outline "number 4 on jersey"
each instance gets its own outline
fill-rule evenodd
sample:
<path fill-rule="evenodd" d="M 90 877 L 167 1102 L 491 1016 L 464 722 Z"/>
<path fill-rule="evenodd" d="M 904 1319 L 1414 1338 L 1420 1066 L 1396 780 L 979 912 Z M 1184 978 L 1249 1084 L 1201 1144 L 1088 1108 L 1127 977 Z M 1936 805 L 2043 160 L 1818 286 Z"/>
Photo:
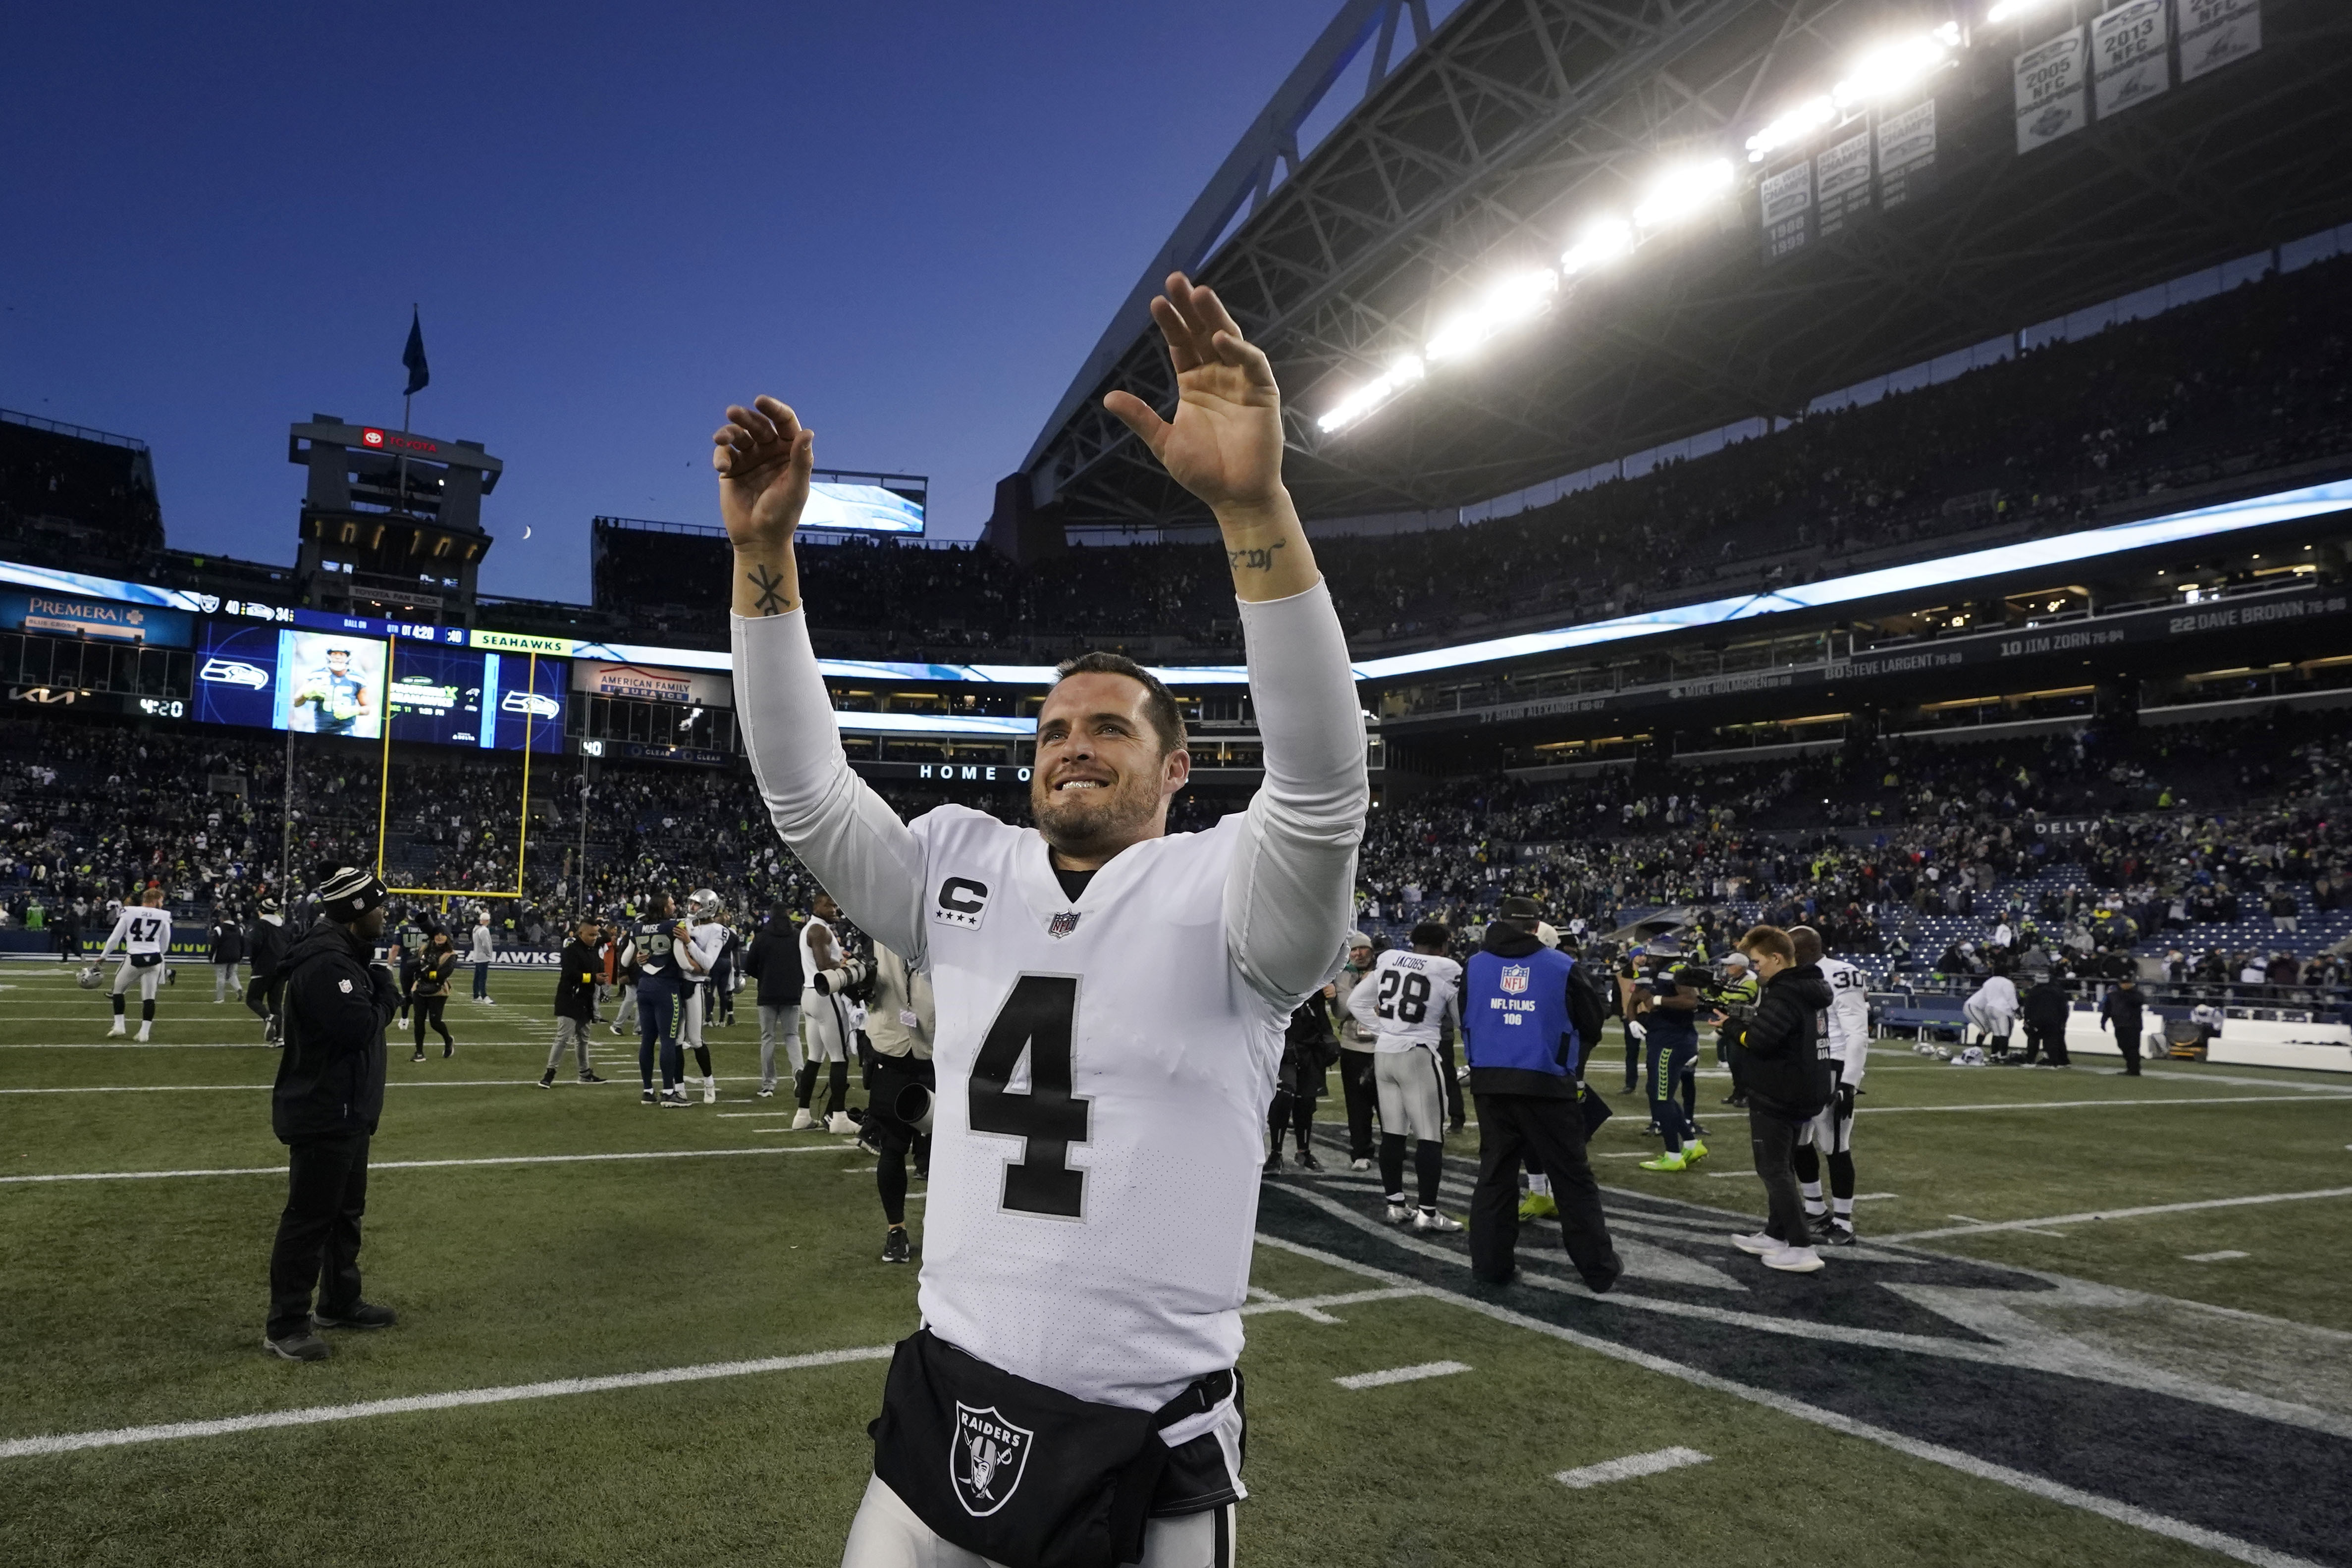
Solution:
<path fill-rule="evenodd" d="M 1078 981 L 1075 976 L 1023 975 L 1016 981 L 983 1040 L 970 1076 L 967 1119 L 972 1131 L 1024 1138 L 1023 1158 L 1005 1166 L 1002 1207 L 1009 1210 L 1075 1218 L 1083 1217 L 1084 1173 L 1066 1166 L 1069 1145 L 1088 1141 L 1089 1102 L 1073 1095 L 1072 1037 Z M 1014 1092 L 1008 1087 L 1025 1047 L 1030 1056 L 1029 1092 Z"/>

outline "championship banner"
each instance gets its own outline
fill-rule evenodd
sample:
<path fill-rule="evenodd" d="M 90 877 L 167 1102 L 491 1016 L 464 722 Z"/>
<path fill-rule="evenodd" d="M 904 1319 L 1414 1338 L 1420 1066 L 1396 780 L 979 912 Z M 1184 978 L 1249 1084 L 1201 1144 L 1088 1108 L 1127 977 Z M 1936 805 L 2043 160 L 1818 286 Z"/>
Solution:
<path fill-rule="evenodd" d="M 2092 21 L 2092 48 L 2095 76 L 2095 97 L 2097 115 L 2103 119 L 2126 107 L 2161 94 L 2169 86 L 2166 0 L 2126 0 Z"/>
<path fill-rule="evenodd" d="M 1803 248 L 1811 237 L 1812 214 L 1811 158 L 1802 155 L 1793 162 L 1777 170 L 1767 170 L 1759 185 L 1763 260 L 1769 265 Z"/>
<path fill-rule="evenodd" d="M 2180 79 L 2185 83 L 2261 49 L 2260 0 L 2179 0 Z"/>
<path fill-rule="evenodd" d="M 2087 120 L 2086 46 L 2083 30 L 2079 27 L 2015 57 L 2014 72 L 2017 149 L 2020 155 L 2082 129 Z"/>
<path fill-rule="evenodd" d="M 1914 106 L 1880 116 L 1877 128 L 1878 202 L 1883 210 L 1893 210 L 1931 190 L 1937 162 L 1936 101 L 1932 97 Z"/>
<path fill-rule="evenodd" d="M 1815 234 L 1825 238 L 1870 211 L 1872 201 L 1871 131 L 1866 120 L 1853 134 L 1831 144 L 1815 157 Z"/>

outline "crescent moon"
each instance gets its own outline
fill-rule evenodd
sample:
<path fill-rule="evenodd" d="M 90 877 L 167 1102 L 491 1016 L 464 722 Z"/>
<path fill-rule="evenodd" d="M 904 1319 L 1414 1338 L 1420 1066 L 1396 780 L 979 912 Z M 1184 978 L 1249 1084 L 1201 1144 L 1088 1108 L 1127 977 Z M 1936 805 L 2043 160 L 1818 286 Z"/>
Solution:
<path fill-rule="evenodd" d="M 531 536 L 531 529 L 530 526 L 526 526 L 522 538 L 528 540 Z"/>

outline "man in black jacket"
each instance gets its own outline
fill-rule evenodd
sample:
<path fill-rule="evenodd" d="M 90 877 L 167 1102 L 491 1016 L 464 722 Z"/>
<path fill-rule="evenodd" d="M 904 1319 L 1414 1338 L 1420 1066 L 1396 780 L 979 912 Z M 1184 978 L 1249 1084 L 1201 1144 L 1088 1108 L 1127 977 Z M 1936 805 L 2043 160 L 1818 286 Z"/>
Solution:
<path fill-rule="evenodd" d="M 331 1354 L 315 1327 L 383 1328 L 396 1321 L 391 1309 L 362 1301 L 358 1256 L 365 1197 L 369 1142 L 379 1122 L 386 1075 L 384 1029 L 399 1002 L 393 977 L 373 962 L 374 940 L 383 932 L 385 885 L 359 867 L 323 868 L 316 895 L 319 918 L 284 956 L 283 1055 L 273 1090 L 273 1131 L 291 1154 L 289 1195 L 270 1258 L 270 1307 L 264 1344 L 272 1354 L 289 1360 L 318 1361 Z"/>
<path fill-rule="evenodd" d="M 278 1041 L 281 1027 L 280 1009 L 284 988 L 282 967 L 290 946 L 291 933 L 286 928 L 277 898 L 266 897 L 260 901 L 246 946 L 250 960 L 250 975 L 245 996 L 246 1006 L 265 1023 L 265 1041 Z"/>
<path fill-rule="evenodd" d="M 777 1080 L 775 1056 L 780 1041 L 785 1048 L 790 1067 L 797 1077 L 803 1063 L 799 1033 L 801 994 L 806 983 L 799 937 L 783 905 L 779 903 L 741 958 L 743 974 L 758 983 L 757 1001 L 761 1035 L 761 1083 L 756 1094 L 761 1098 L 773 1097 Z"/>
<path fill-rule="evenodd" d="M 2021 1016 L 2026 1036 L 2024 1064 L 2033 1066 L 2038 1053 L 2042 1053 L 2048 1066 L 2062 1068 L 2071 1065 L 2064 1036 L 2072 1009 L 2064 981 L 2045 973 L 2024 997 Z"/>
<path fill-rule="evenodd" d="M 1770 1220 L 1761 1232 L 1735 1237 L 1736 1245 L 1779 1271 L 1815 1272 L 1824 1265 L 1812 1245 L 1792 1157 L 1799 1135 L 1828 1103 L 1836 1071 L 1828 1038 L 1827 1013 L 1833 998 L 1817 966 L 1797 964 L 1793 939 L 1779 926 L 1757 925 L 1737 944 L 1754 964 L 1763 983 L 1753 1015 L 1727 1022 L 1724 1032 L 1735 1084 L 1747 1097 L 1755 1166 L 1767 1189 Z"/>
<path fill-rule="evenodd" d="M 596 986 L 603 961 L 598 946 L 599 923 L 593 916 L 582 916 L 575 924 L 573 937 L 561 951 L 553 1009 L 558 1027 L 540 1087 L 551 1090 L 568 1044 L 576 1051 L 578 1081 L 583 1084 L 605 1082 L 593 1071 L 591 1061 L 591 1026 L 593 1022 Z"/>
<path fill-rule="evenodd" d="M 236 969 L 244 956 L 243 932 L 233 915 L 226 906 L 216 904 L 210 930 L 210 960 L 215 970 L 215 1005 L 220 1005 L 229 995 L 240 992 Z"/>
<path fill-rule="evenodd" d="M 2132 972 L 2126 970 L 2100 1005 L 2100 1027 L 2104 1030 L 2111 1026 L 2123 1058 L 2123 1075 L 2140 1076 L 2144 1026 L 2144 1002 Z"/>

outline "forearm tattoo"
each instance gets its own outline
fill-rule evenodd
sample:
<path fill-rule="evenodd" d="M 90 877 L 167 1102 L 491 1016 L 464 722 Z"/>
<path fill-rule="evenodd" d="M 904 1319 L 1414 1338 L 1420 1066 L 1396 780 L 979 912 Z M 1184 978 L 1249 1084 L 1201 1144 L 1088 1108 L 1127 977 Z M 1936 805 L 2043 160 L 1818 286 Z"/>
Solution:
<path fill-rule="evenodd" d="M 1228 550 L 1229 568 L 1234 570 L 1271 570 L 1274 565 L 1274 552 L 1285 548 L 1286 540 L 1279 540 L 1268 547 L 1232 549 Z"/>
<path fill-rule="evenodd" d="M 757 591 L 754 600 L 755 606 L 761 615 L 773 615 L 790 612 L 796 605 L 783 594 L 784 577 L 762 562 L 751 569 L 746 577 Z"/>

